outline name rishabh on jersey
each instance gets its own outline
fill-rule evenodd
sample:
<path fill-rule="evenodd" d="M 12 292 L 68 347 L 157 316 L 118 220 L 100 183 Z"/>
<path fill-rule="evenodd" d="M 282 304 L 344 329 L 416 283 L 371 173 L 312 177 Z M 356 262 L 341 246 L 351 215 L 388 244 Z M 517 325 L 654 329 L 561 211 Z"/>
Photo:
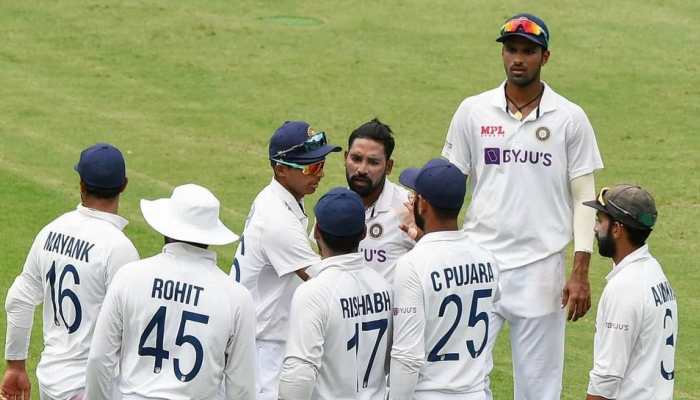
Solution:
<path fill-rule="evenodd" d="M 17 278 L 8 292 L 6 303 L 8 314 L 8 335 L 6 339 L 6 359 L 27 359 L 28 337 L 15 338 L 10 326 L 21 327 L 26 325 L 21 322 L 21 318 L 33 315 L 33 306 L 43 303 L 43 327 L 44 347 L 37 370 L 40 391 L 53 398 L 65 398 L 80 392 L 85 386 L 85 377 L 88 355 L 95 324 L 108 287 L 117 270 L 127 263 L 138 260 L 139 256 L 133 244 L 122 232 L 128 221 L 118 215 L 99 211 L 78 205 L 77 209 L 62 215 L 43 228 L 37 236 L 27 257 L 22 273 Z"/>
<path fill-rule="evenodd" d="M 108 399 L 111 389 L 107 373 L 118 365 L 120 369 L 119 388 L 124 399 L 137 398 L 182 399 L 212 399 L 219 395 L 222 384 L 226 398 L 254 399 L 255 388 L 254 308 L 250 294 L 243 286 L 231 280 L 216 266 L 216 252 L 180 242 L 165 244 L 161 254 L 127 265 L 118 273 L 108 294 L 95 331 L 88 378 L 88 395 L 90 399 Z"/>
<path fill-rule="evenodd" d="M 359 252 L 323 259 L 318 276 L 300 285 L 294 296 L 291 309 L 290 328 L 286 354 L 280 381 L 280 398 L 326 400 L 349 399 L 380 400 L 384 399 L 386 388 L 386 375 L 392 325 L 391 318 L 391 289 L 384 278 L 365 264 Z"/>
<path fill-rule="evenodd" d="M 491 348 L 488 343 L 489 322 L 497 292 L 499 269 L 492 255 L 469 239 L 463 231 L 444 231 L 426 234 L 418 243 L 415 248 L 399 259 L 396 268 L 394 288 L 394 341 L 391 353 L 391 399 L 411 399 L 420 394 L 427 395 L 439 393 L 465 397 L 470 394 L 483 393 L 485 386 L 487 352 Z"/>

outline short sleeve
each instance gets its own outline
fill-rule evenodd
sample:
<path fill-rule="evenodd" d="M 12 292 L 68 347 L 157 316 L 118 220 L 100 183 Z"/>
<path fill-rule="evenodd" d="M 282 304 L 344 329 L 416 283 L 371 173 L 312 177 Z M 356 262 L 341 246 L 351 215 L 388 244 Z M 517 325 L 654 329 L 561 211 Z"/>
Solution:
<path fill-rule="evenodd" d="M 570 127 L 567 133 L 566 142 L 566 147 L 568 164 L 567 167 L 569 180 L 588 174 L 603 168 L 603 164 L 597 143 L 594 131 L 584 111 L 580 107 L 575 106 Z"/>
<path fill-rule="evenodd" d="M 270 263 L 280 277 L 296 270 L 310 266 L 319 262 L 320 258 L 312 249 L 306 233 L 301 224 L 296 221 L 290 221 L 293 223 L 285 223 L 282 221 L 270 221 L 271 224 L 276 222 L 279 224 L 272 227 L 268 226 L 262 236 L 264 251 Z"/>
<path fill-rule="evenodd" d="M 442 156 L 458 167 L 465 175 L 469 174 L 472 163 L 472 157 L 468 139 L 469 133 L 468 119 L 469 109 L 467 99 L 458 107 L 453 117 L 449 127 L 445 143 L 442 152 Z"/>
<path fill-rule="evenodd" d="M 108 287 L 117 271 L 123 266 L 129 263 L 134 262 L 139 260 L 139 254 L 131 241 L 124 236 L 124 240 L 118 245 L 113 248 L 106 266 L 106 284 Z"/>

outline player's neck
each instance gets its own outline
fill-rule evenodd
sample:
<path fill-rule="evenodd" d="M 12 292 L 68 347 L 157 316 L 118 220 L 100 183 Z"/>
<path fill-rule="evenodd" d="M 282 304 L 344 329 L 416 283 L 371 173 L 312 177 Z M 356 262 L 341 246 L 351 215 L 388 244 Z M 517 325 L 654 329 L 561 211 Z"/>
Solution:
<path fill-rule="evenodd" d="M 626 242 L 616 242 L 616 249 L 615 253 L 612 258 L 616 266 L 627 256 L 640 248 L 640 246 L 635 246 L 630 243 Z"/>
<path fill-rule="evenodd" d="M 384 183 L 385 181 L 379 186 L 374 189 L 371 193 L 364 197 L 362 197 L 362 200 L 365 208 L 368 208 L 374 204 L 375 204 L 378 199 L 383 191 L 384 187 Z"/>
<path fill-rule="evenodd" d="M 425 224 L 424 234 L 435 232 L 448 231 L 455 231 L 459 230 L 457 219 L 441 221 L 443 220 L 434 220 L 426 219 Z"/>
<path fill-rule="evenodd" d="M 112 199 L 104 199 L 88 196 L 83 196 L 82 201 L 82 205 L 85 207 L 100 211 L 114 214 L 118 214 L 119 201 L 119 197 Z"/>
<path fill-rule="evenodd" d="M 520 105 L 524 104 L 530 101 L 541 93 L 544 85 L 539 79 L 536 79 L 527 85 L 521 86 L 517 85 L 511 82 L 506 82 L 505 93 L 508 98 L 517 104 Z"/>

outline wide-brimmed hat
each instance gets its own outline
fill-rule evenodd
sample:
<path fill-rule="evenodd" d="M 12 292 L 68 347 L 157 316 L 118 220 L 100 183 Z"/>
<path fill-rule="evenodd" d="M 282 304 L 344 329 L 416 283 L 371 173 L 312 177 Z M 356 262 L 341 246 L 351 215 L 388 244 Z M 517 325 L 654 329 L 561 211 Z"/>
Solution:
<path fill-rule="evenodd" d="M 216 197 L 206 188 L 195 184 L 185 184 L 174 189 L 170 198 L 151 200 L 142 199 L 140 203 L 142 213 L 147 223 L 158 232 L 169 238 L 187 242 L 211 245 L 222 245 L 232 243 L 240 237 L 227 228 L 219 219 L 220 203 Z"/>

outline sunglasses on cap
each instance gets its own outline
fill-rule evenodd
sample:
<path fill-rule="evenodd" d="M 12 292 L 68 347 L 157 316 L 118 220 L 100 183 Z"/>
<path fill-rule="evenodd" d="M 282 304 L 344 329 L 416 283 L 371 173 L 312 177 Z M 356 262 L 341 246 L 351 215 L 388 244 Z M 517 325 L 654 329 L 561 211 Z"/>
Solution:
<path fill-rule="evenodd" d="M 281 160 L 277 159 L 271 159 L 275 162 L 292 168 L 301 170 L 303 175 L 312 175 L 314 176 L 319 174 L 323 171 L 325 160 L 320 161 L 315 163 L 303 165 Z"/>
<path fill-rule="evenodd" d="M 636 220 L 636 218 L 628 211 L 624 209 L 616 204 L 611 200 L 605 200 L 605 194 L 611 189 L 608 187 L 603 187 L 600 191 L 597 197 L 597 201 L 605 208 L 609 204 L 617 210 L 625 215 L 630 217 Z"/>
<path fill-rule="evenodd" d="M 537 36 L 543 35 L 545 39 L 548 39 L 546 31 L 536 23 L 524 17 L 519 18 L 510 20 L 505 23 L 501 28 L 500 34 L 502 35 L 510 33 L 522 33 L 531 34 Z"/>
<path fill-rule="evenodd" d="M 301 149 L 305 152 L 309 152 L 320 148 L 327 144 L 327 140 L 325 132 L 322 131 L 315 134 L 302 143 L 300 143 L 289 148 L 278 152 L 275 154 L 275 158 L 283 157 L 287 154 L 296 150 Z"/>

